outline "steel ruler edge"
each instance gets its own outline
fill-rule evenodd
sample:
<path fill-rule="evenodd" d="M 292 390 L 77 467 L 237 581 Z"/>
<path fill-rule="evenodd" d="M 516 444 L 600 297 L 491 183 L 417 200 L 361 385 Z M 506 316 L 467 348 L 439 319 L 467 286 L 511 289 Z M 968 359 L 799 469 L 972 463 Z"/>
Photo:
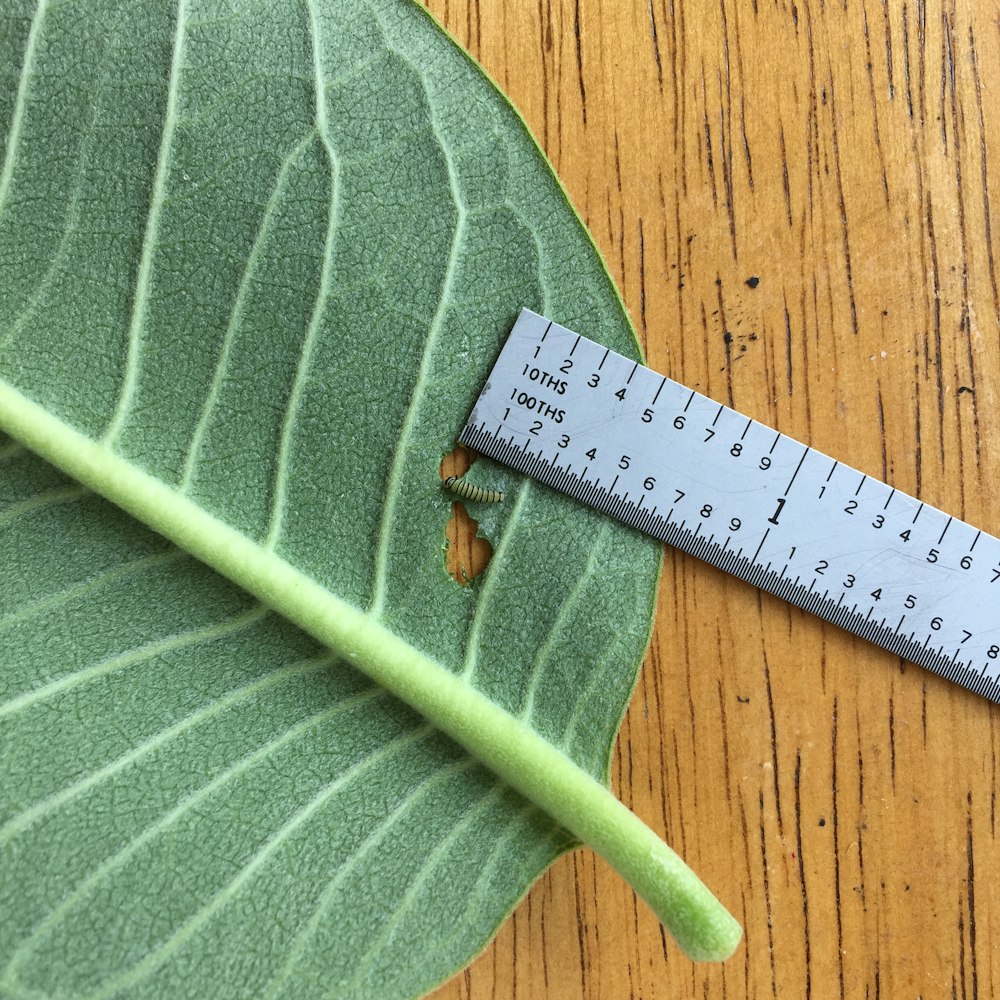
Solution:
<path fill-rule="evenodd" d="M 525 308 L 520 314 L 459 437 L 459 442 L 638 530 L 671 545 L 989 699 L 1000 704 L 1000 540 Z"/>

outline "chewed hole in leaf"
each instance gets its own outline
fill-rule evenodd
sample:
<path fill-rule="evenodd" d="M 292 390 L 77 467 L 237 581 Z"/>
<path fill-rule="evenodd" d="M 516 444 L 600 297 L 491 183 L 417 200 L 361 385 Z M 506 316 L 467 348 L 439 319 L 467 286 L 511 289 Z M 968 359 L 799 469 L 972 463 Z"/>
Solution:
<path fill-rule="evenodd" d="M 451 476 L 462 477 L 468 471 L 477 458 L 476 452 L 461 445 L 456 445 L 453 449 L 444 455 L 441 462 L 439 473 L 442 483 Z"/>
<path fill-rule="evenodd" d="M 477 534 L 478 522 L 471 518 L 462 503 L 456 502 L 452 504 L 453 512 L 446 529 L 446 566 L 450 576 L 460 585 L 467 586 L 485 571 L 493 554 L 493 548 L 489 541 Z"/>
<path fill-rule="evenodd" d="M 445 529 L 445 566 L 452 579 L 461 586 L 467 586 L 485 571 L 493 554 L 493 548 L 489 541 L 478 534 L 479 523 L 469 515 L 465 506 L 460 502 L 452 502 L 452 514 Z M 462 477 L 476 460 L 476 454 L 463 446 L 458 446 L 442 458 L 440 473 L 442 483 L 451 476 Z M 452 495 L 442 490 L 444 497 Z"/>

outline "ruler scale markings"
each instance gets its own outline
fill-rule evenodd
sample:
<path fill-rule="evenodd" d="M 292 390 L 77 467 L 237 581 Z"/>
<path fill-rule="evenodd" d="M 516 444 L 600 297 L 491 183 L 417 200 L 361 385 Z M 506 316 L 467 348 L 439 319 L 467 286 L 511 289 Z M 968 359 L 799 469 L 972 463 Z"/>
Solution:
<path fill-rule="evenodd" d="M 755 562 L 769 534 L 771 529 L 769 527 L 765 532 L 755 552 L 753 557 L 751 558 L 751 562 Z"/>
<path fill-rule="evenodd" d="M 783 492 L 787 495 L 791 490 L 791 488 L 801 469 L 806 457 L 810 453 L 810 448 L 807 446 L 786 488 Z"/>
<path fill-rule="evenodd" d="M 791 438 L 785 447 L 778 431 L 770 445 L 762 439 L 771 429 L 733 411 L 746 422 L 738 447 L 707 443 L 697 418 L 679 417 L 693 408 L 714 425 L 727 407 L 652 371 L 654 404 L 666 389 L 666 411 L 647 410 L 648 403 L 616 398 L 615 372 L 628 384 L 642 366 L 525 309 L 518 320 L 459 440 L 471 447 L 636 528 L 998 703 L 1000 696 L 1000 540 L 986 534 L 987 554 L 969 558 L 984 533 L 970 526 L 971 546 L 958 528 L 965 523 L 931 507 L 931 527 L 914 529 L 925 504 L 890 487 L 879 517 L 864 515 L 884 494 L 862 488 L 870 477 L 833 476 L 841 464 Z M 591 368 L 584 363 L 551 379 L 566 380 L 561 390 L 522 378 L 526 359 L 553 373 L 582 342 L 585 357 L 600 358 L 599 370 L 613 358 L 612 374 L 589 385 Z M 676 499 L 665 516 L 657 512 L 656 497 Z M 534 410 L 511 401 L 511 390 L 521 391 Z M 529 435 L 530 424 L 541 421 L 541 430 Z M 617 468 L 623 456 L 629 456 L 629 468 Z M 820 592 L 819 575 L 832 585 Z M 580 461 L 594 447 L 595 461 Z"/>

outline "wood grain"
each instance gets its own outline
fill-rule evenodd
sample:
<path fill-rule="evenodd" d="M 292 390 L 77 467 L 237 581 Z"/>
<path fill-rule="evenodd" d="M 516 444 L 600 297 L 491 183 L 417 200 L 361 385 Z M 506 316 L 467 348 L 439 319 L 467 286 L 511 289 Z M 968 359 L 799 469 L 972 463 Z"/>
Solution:
<path fill-rule="evenodd" d="M 729 0 L 700 4 L 658 0 L 492 0 L 430 0 L 429 7 L 504 87 L 549 155 L 607 260 L 656 369 L 994 533 L 1000 531 L 998 379 L 1000 375 L 1000 215 L 1000 15 L 994 2 L 932 3 L 927 0 Z M 1000 851 L 996 802 L 1000 709 L 683 555 L 668 550 L 654 641 L 621 736 L 613 774 L 617 793 L 671 842 L 744 922 L 747 942 L 723 965 L 694 965 L 683 957 L 613 872 L 586 850 L 566 857 L 540 881 L 482 957 L 434 995 L 437 1000 L 669 998 L 989 998 L 1000 994 Z"/>

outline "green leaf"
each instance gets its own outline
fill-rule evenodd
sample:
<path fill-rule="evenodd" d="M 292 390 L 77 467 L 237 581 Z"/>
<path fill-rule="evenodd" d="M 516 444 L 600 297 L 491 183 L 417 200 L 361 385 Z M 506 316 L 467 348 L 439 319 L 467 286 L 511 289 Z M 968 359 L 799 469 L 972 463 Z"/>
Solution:
<path fill-rule="evenodd" d="M 634 340 L 614 288 L 554 177 L 510 106 L 452 42 L 409 0 L 266 2 L 6 2 L 0 24 L 0 134 L 0 428 L 0 540 L 0 995 L 15 997 L 410 997 L 429 989 L 477 953 L 541 871 L 578 839 L 594 845 L 639 889 L 695 957 L 723 957 L 735 947 L 739 929 L 677 857 L 607 791 L 609 753 L 649 634 L 660 550 L 652 543 L 496 466 L 475 468 L 509 498 L 480 517 L 496 551 L 486 576 L 464 589 L 446 575 L 441 549 L 450 507 L 437 472 L 520 306 L 531 306 L 635 356 Z"/>

